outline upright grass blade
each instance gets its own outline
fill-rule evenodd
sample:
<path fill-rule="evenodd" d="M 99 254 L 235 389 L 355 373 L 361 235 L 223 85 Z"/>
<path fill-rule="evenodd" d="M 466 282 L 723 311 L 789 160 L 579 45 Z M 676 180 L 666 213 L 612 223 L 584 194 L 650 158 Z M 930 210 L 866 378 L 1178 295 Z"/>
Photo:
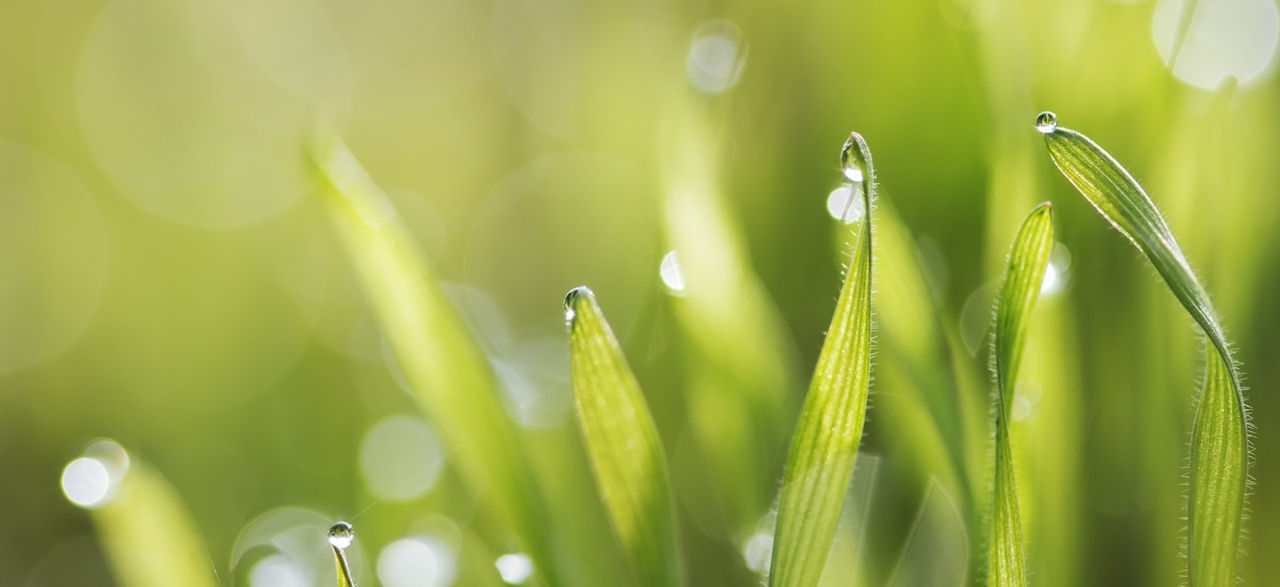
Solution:
<path fill-rule="evenodd" d="M 119 584 L 126 587 L 166 587 L 176 585 L 188 585 L 192 587 L 215 587 L 217 583 L 207 550 L 185 506 L 173 488 L 160 474 L 144 463 L 133 461 L 119 445 L 111 441 L 98 441 L 89 447 L 84 456 L 69 464 L 63 476 L 63 489 L 73 502 L 89 509 L 112 570 Z"/>
<path fill-rule="evenodd" d="M 565 311 L 570 330 L 570 367 L 578 422 L 599 490 L 627 560 L 640 585 L 676 585 L 680 582 L 672 499 L 666 462 L 656 429 L 639 386 L 591 290 L 578 286 L 565 297 Z"/>
<path fill-rule="evenodd" d="M 483 354 L 448 301 L 392 205 L 340 140 L 323 136 L 312 144 L 312 156 L 330 217 L 353 262 L 367 298 L 421 407 L 442 435 L 465 482 L 477 493 L 491 495 L 501 518 L 511 524 L 537 564 L 537 570 L 548 584 L 557 584 L 545 503 L 512 422 L 499 403 L 496 380 Z"/>
<path fill-rule="evenodd" d="M 850 480 L 863 427 L 870 378 L 871 346 L 872 236 L 871 211 L 874 187 L 874 171 L 869 147 L 859 134 L 852 133 L 841 154 L 845 174 L 858 190 L 863 211 L 855 229 L 850 264 L 792 441 L 782 484 L 775 531 L 769 584 L 773 586 L 812 586 L 819 580 L 836 530 Z"/>
<path fill-rule="evenodd" d="M 680 469 L 696 462 L 697 470 L 680 472 L 679 478 L 698 480 L 678 487 L 679 494 L 702 529 L 735 541 L 756 524 L 775 498 L 771 488 L 783 455 L 779 453 L 794 415 L 794 353 L 785 324 L 754 268 L 744 234 L 735 219 L 723 179 L 728 122 L 723 109 L 707 109 L 701 98 L 695 102 L 677 101 L 668 112 L 658 141 L 665 240 L 676 253 L 685 286 L 680 297 L 670 303 L 690 364 L 699 368 L 687 370 L 685 401 L 689 413 L 688 430 L 692 448 L 672 465 Z"/>
<path fill-rule="evenodd" d="M 1011 445 L 1010 424 L 1014 387 L 1024 345 L 1028 318 L 1038 298 L 1053 243 L 1052 208 L 1047 202 L 1033 210 L 1020 227 L 1010 251 L 1002 289 L 997 304 L 994 342 L 997 388 L 995 396 L 996 412 L 996 440 L 993 514 L 987 564 L 987 586 L 1023 586 L 1027 581 L 1025 550 Z"/>
<path fill-rule="evenodd" d="M 336 547 L 334 549 L 337 574 L 337 587 L 357 587 L 351 573 L 347 559 L 343 550 Z"/>
<path fill-rule="evenodd" d="M 951 367 L 943 351 L 945 338 L 917 251 L 916 241 L 890 203 L 882 199 L 877 203 L 874 247 L 876 251 L 876 314 L 878 330 L 875 387 L 883 410 L 879 411 L 887 441 L 902 445 L 915 464 L 922 486 L 935 479 L 955 495 L 967 515 L 971 513 L 971 489 L 975 480 L 970 475 L 970 467 L 983 458 L 983 447 L 989 436 L 985 397 L 980 394 L 967 394 L 950 373 Z"/>
<path fill-rule="evenodd" d="M 335 558 L 337 581 L 337 587 L 357 587 L 351 572 L 345 549 L 351 545 L 356 537 L 351 523 L 340 521 L 331 526 L 328 533 L 328 541 L 334 553 Z"/>
<path fill-rule="evenodd" d="M 1093 206 L 1141 251 L 1208 338 L 1205 376 L 1194 418 L 1191 443 L 1188 518 L 1188 576 L 1192 585 L 1208 586 L 1229 585 L 1235 583 L 1235 563 L 1240 541 L 1247 489 L 1248 445 L 1248 414 L 1243 393 L 1241 376 L 1208 295 L 1190 267 L 1165 220 L 1136 181 L 1110 154 L 1084 135 L 1058 126 L 1055 115 L 1045 112 L 1037 120 L 1037 127 L 1044 135 L 1051 158 L 1060 171 Z"/>

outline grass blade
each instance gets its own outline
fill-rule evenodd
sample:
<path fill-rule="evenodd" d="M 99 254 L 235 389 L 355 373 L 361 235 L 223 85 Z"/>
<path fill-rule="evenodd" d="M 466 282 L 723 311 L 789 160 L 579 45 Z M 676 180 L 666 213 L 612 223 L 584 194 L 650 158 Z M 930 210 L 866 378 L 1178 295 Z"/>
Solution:
<path fill-rule="evenodd" d="M 581 286 L 570 291 L 565 299 L 565 309 L 570 331 L 570 363 L 577 418 L 599 490 L 626 558 L 640 585 L 675 585 L 679 583 L 679 562 L 676 545 L 673 506 L 666 462 L 656 429 L 640 388 L 591 290 Z"/>
<path fill-rule="evenodd" d="M 92 444 L 83 456 L 69 464 L 63 474 L 63 490 L 72 502 L 89 509 L 112 570 L 119 584 L 128 587 L 166 587 L 177 585 L 196 587 L 215 587 L 217 583 L 206 547 L 186 508 L 172 486 L 156 471 L 144 463 L 135 461 L 114 441 L 101 440 Z"/>
<path fill-rule="evenodd" d="M 1044 135 L 1051 158 L 1060 171 L 1093 206 L 1141 251 L 1208 338 L 1206 370 L 1192 429 L 1188 515 L 1188 576 L 1192 585 L 1230 585 L 1235 583 L 1235 564 L 1243 521 L 1248 480 L 1248 418 L 1241 378 L 1217 316 L 1204 289 L 1190 267 L 1164 218 L 1136 181 L 1110 154 L 1084 135 L 1058 126 L 1053 113 L 1042 113 L 1036 126 Z"/>
<path fill-rule="evenodd" d="M 337 587 L 358 587 L 351 575 L 349 565 L 344 552 L 342 549 L 335 547 L 333 549 L 335 556 L 337 575 Z"/>
<path fill-rule="evenodd" d="M 836 530 L 851 476 L 863 428 L 870 377 L 871 349 L 872 233 L 871 210 L 874 188 L 874 172 L 869 148 L 861 136 L 853 132 L 841 153 L 846 175 L 858 189 L 863 209 L 856 231 L 849 268 L 838 301 L 790 447 L 780 495 L 769 583 L 774 586 L 811 586 L 819 580 Z"/>
<path fill-rule="evenodd" d="M 344 550 L 351 545 L 355 538 L 354 530 L 350 522 L 340 521 L 332 525 L 328 532 L 328 541 L 334 553 L 336 567 L 337 587 L 357 587 L 350 570 L 350 566 Z"/>
<path fill-rule="evenodd" d="M 727 198 L 725 138 L 728 124 L 723 115 L 711 114 L 700 100 L 675 105 L 666 118 L 659 143 L 665 239 L 678 257 L 685 288 L 670 305 L 683 340 L 687 341 L 688 362 L 699 367 L 687 371 L 686 395 L 692 443 L 698 451 L 699 470 L 676 472 L 677 478 L 695 480 L 677 487 L 684 502 L 691 504 L 698 524 L 731 541 L 753 526 L 774 501 L 777 471 L 796 406 L 792 392 L 796 385 L 794 351 L 784 322 L 754 266 L 748 245 L 733 211 L 737 199 Z M 672 465 L 683 468 L 684 459 Z"/>
<path fill-rule="evenodd" d="M 492 495 L 502 519 L 510 523 L 521 538 L 547 584 L 557 584 L 545 503 L 513 424 L 499 403 L 496 380 L 484 355 L 449 302 L 392 205 L 342 142 L 334 138 L 313 144 L 312 156 L 322 185 L 329 214 L 353 262 L 369 303 L 418 401 L 447 444 L 464 480 L 479 494 Z"/>
<path fill-rule="evenodd" d="M 1027 577 L 1023 533 L 1012 454 L 1010 424 L 1013 393 L 1026 335 L 1028 317 L 1038 298 L 1053 244 L 1052 208 L 1046 202 L 1033 210 L 1020 227 L 1010 251 L 1002 289 L 997 302 L 995 335 L 994 339 L 997 386 L 996 395 L 996 446 L 993 514 L 987 564 L 988 569 L 987 582 L 989 586 L 1025 586 Z"/>

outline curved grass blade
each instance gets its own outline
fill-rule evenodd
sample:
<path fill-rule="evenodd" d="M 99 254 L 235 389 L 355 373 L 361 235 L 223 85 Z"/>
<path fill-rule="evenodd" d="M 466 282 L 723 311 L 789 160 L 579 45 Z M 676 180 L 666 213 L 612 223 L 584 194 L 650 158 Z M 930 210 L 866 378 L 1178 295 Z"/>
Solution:
<path fill-rule="evenodd" d="M 1110 154 L 1084 135 L 1058 126 L 1054 114 L 1045 112 L 1038 118 L 1037 127 L 1044 135 L 1051 158 L 1060 171 L 1093 206 L 1143 253 L 1187 312 L 1201 328 L 1208 339 L 1206 372 L 1193 422 L 1190 463 L 1190 485 L 1188 511 L 1188 576 L 1192 585 L 1230 585 L 1235 583 L 1235 563 L 1240 541 L 1247 490 L 1248 446 L 1248 414 L 1243 393 L 1241 376 L 1208 295 L 1190 267 L 1164 218 L 1136 181 Z"/>
<path fill-rule="evenodd" d="M 872 234 L 871 213 L 874 188 L 874 172 L 869 148 L 861 136 L 853 132 L 841 152 L 845 173 L 859 190 L 864 211 L 855 228 L 850 264 L 792 441 L 782 484 L 774 538 L 769 584 L 773 586 L 812 586 L 819 580 L 839 521 L 863 428 L 870 377 L 871 349 Z"/>
<path fill-rule="evenodd" d="M 493 496 L 502 519 L 510 523 L 537 564 L 538 571 L 548 584 L 558 584 L 545 502 L 513 424 L 498 401 L 497 383 L 485 357 L 446 297 L 393 206 L 342 142 L 333 137 L 322 137 L 311 145 L 311 154 L 324 194 L 330 217 L 349 254 L 370 305 L 420 405 L 442 435 L 465 482 L 476 492 Z"/>
<path fill-rule="evenodd" d="M 103 440 L 93 443 L 83 456 L 69 464 L 63 476 L 63 486 L 68 498 L 78 505 L 89 509 L 112 570 L 119 584 L 129 587 L 167 587 L 175 585 L 189 585 L 193 587 L 214 587 L 218 584 L 205 546 L 187 509 L 174 489 L 160 474 L 144 463 L 134 461 L 116 442 Z M 75 487 L 83 489 L 96 483 L 98 490 L 87 495 Z"/>
<path fill-rule="evenodd" d="M 640 585 L 679 585 L 679 560 L 676 545 L 673 505 L 666 462 L 655 426 L 638 383 L 627 363 L 616 339 L 590 289 L 578 286 L 565 297 L 565 311 L 570 330 L 570 363 L 577 418 L 599 490 L 626 558 Z"/>
<path fill-rule="evenodd" d="M 1024 345 L 1028 318 L 1038 298 L 1053 244 L 1052 208 L 1047 202 L 1033 210 L 1020 227 L 1010 251 L 1002 288 L 997 304 L 994 342 L 997 385 L 996 397 L 996 445 L 993 513 L 987 564 L 987 586 L 1023 586 L 1027 580 L 1025 549 L 1011 446 L 1010 421 L 1014 387 Z"/>

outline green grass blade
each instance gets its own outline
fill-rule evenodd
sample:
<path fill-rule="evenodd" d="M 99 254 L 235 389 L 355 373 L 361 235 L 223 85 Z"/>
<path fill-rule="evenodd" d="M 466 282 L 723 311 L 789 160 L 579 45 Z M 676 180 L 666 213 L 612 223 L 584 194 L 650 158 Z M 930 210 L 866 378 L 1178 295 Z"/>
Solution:
<path fill-rule="evenodd" d="M 988 546 L 987 581 L 988 586 L 1020 586 L 1026 584 L 1027 577 L 1023 533 L 1011 446 L 1010 422 L 1014 388 L 1025 340 L 1028 318 L 1038 298 L 1053 244 L 1052 208 L 1046 202 L 1033 210 L 1020 227 L 1010 251 L 1002 289 L 997 302 L 995 335 L 994 339 L 997 386 L 996 395 L 996 439 L 994 497 L 990 542 Z"/>
<path fill-rule="evenodd" d="M 351 575 L 349 565 L 344 552 L 335 546 L 333 549 L 335 557 L 337 576 L 337 587 L 358 587 Z"/>
<path fill-rule="evenodd" d="M 63 486 L 74 503 L 89 509 L 112 570 L 119 584 L 126 587 L 166 587 L 176 585 L 188 585 L 192 587 L 215 587 L 217 583 L 206 547 L 186 507 L 172 486 L 157 472 L 146 464 L 132 460 L 120 446 L 110 441 L 100 441 L 93 444 L 83 457 L 72 462 L 64 473 Z M 86 468 L 99 472 L 102 491 L 92 502 L 87 502 L 70 490 L 69 485 L 84 484 Z"/>
<path fill-rule="evenodd" d="M 599 490 L 626 558 L 641 585 L 675 585 L 679 583 L 679 560 L 676 545 L 673 505 L 666 462 L 655 426 L 638 383 L 623 355 L 620 347 L 591 290 L 581 286 L 570 291 L 565 299 L 565 309 L 570 331 L 570 366 L 577 418 Z"/>
<path fill-rule="evenodd" d="M 354 529 L 348 522 L 340 521 L 331 526 L 328 533 L 328 541 L 334 553 L 336 567 L 337 587 L 357 587 L 352 575 L 345 550 L 355 539 Z"/>
<path fill-rule="evenodd" d="M 847 177 L 857 171 L 864 213 L 857 224 L 848 272 L 792 439 L 782 485 L 773 546 L 770 586 L 812 586 L 819 580 L 836 530 L 851 476 L 863 428 L 870 377 L 871 349 L 872 234 L 871 211 L 874 187 L 874 172 L 869 148 L 861 136 L 853 132 L 842 153 Z"/>
<path fill-rule="evenodd" d="M 449 302 L 393 206 L 342 142 L 332 138 L 314 142 L 311 154 L 324 192 L 328 213 L 349 255 L 373 311 L 419 404 L 442 435 L 465 482 L 479 494 L 491 496 L 502 519 L 510 523 L 537 564 L 537 572 L 550 584 L 557 584 L 544 500 L 513 424 L 499 402 L 497 384 L 485 356 Z"/>
<path fill-rule="evenodd" d="M 755 268 L 747 241 L 733 208 L 740 203 L 723 174 L 728 169 L 727 120 L 699 100 L 675 104 L 665 117 L 658 145 L 666 246 L 676 252 L 686 288 L 669 303 L 692 369 L 685 370 L 690 437 L 699 457 L 671 463 L 681 469 L 688 461 L 699 462 L 698 470 L 676 472 L 678 478 L 692 480 L 677 488 L 683 503 L 691 503 L 695 521 L 707 531 L 734 540 L 754 525 L 773 502 L 778 465 L 796 409 L 794 350 L 786 324 Z"/>
<path fill-rule="evenodd" d="M 1093 206 L 1143 253 L 1187 312 L 1201 328 L 1208 339 L 1206 373 L 1193 423 L 1190 463 L 1190 485 L 1188 511 L 1188 575 L 1192 585 L 1234 585 L 1236 564 L 1247 491 L 1248 443 L 1248 416 L 1239 373 L 1217 316 L 1204 289 L 1190 267 L 1165 220 L 1136 181 L 1111 155 L 1081 133 L 1057 126 L 1052 113 L 1044 113 L 1038 128 L 1043 132 L 1052 160 L 1061 172 Z"/>

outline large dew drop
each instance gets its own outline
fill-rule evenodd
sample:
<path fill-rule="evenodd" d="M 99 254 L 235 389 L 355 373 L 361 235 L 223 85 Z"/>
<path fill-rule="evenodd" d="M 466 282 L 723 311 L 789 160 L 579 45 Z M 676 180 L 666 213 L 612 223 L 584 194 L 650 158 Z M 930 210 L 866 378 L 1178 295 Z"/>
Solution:
<path fill-rule="evenodd" d="M 334 548 L 341 549 L 346 549 L 353 543 L 355 536 L 353 526 L 349 523 L 344 521 L 340 521 L 333 524 L 330 528 L 328 534 L 328 541 Z"/>
<path fill-rule="evenodd" d="M 1053 132 L 1057 129 L 1058 123 L 1057 118 L 1055 113 L 1050 111 L 1043 111 L 1037 115 L 1035 122 L 1035 126 L 1038 131 L 1044 134 L 1048 134 Z"/>

